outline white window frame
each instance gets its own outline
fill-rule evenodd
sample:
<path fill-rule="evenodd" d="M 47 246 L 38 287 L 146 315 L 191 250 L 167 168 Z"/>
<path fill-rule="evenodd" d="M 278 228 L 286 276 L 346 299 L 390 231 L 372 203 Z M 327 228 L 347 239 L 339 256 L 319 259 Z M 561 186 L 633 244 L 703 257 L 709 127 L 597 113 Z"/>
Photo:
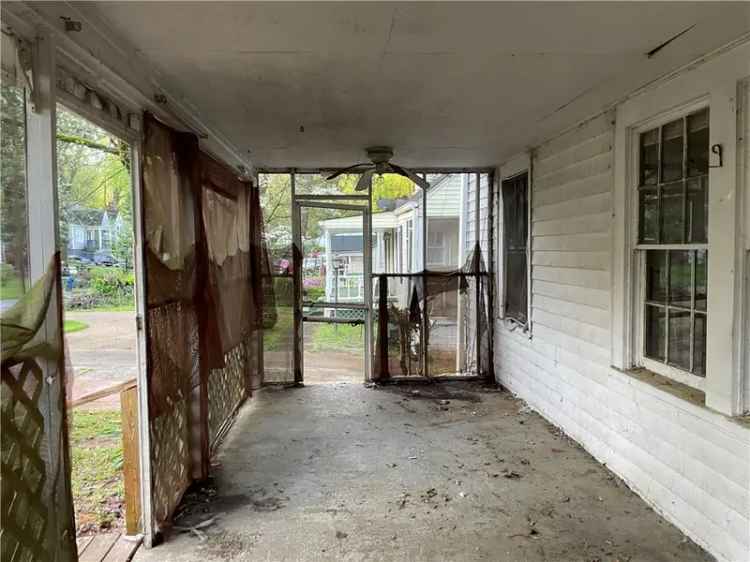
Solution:
<path fill-rule="evenodd" d="M 709 105 L 709 147 L 718 144 L 722 147 L 723 166 L 718 167 L 718 156 L 709 152 L 708 235 L 708 284 L 706 362 L 706 376 L 701 385 L 707 407 L 728 415 L 737 415 L 743 412 L 743 344 L 748 336 L 742 313 L 747 296 L 741 272 L 745 270 L 742 227 L 748 186 L 742 177 L 738 149 L 742 147 L 738 126 L 738 105 L 745 102 L 740 95 L 742 82 L 750 73 L 750 44 L 746 44 L 721 53 L 697 66 L 688 67 L 652 84 L 617 107 L 615 134 L 614 189 L 613 195 L 614 225 L 612 240 L 611 361 L 614 368 L 625 371 L 646 363 L 640 361 L 639 318 L 636 307 L 640 305 L 639 265 L 634 252 L 637 241 L 637 206 L 633 175 L 637 159 L 633 158 L 637 137 L 633 134 L 643 126 L 652 127 L 671 120 L 704 105 Z"/>
<path fill-rule="evenodd" d="M 527 187 L 527 323 L 521 327 L 531 339 L 533 326 L 532 309 L 532 252 L 533 238 L 532 234 L 533 202 L 533 168 L 532 164 L 533 156 L 532 152 L 525 152 L 517 155 L 501 166 L 495 175 L 497 179 L 494 186 L 496 203 L 494 232 L 496 241 L 495 250 L 497 305 L 497 318 L 506 321 L 504 306 L 506 294 L 504 261 L 505 249 L 505 242 L 503 234 L 503 216 L 502 183 L 524 173 L 528 175 Z M 513 319 L 508 319 L 515 326 L 519 326 L 518 322 Z"/>
<path fill-rule="evenodd" d="M 427 250 L 427 255 L 426 257 L 427 265 L 444 265 L 449 263 L 448 247 L 446 245 L 446 239 L 445 232 L 441 230 L 428 229 Z M 440 256 L 439 260 L 430 259 L 430 251 L 439 252 Z M 432 239 L 438 234 L 439 241 Z"/>
<path fill-rule="evenodd" d="M 627 156 L 629 164 L 627 185 L 632 195 L 630 213 L 630 220 L 633 225 L 631 245 L 634 265 L 631 283 L 637 296 L 632 303 L 633 332 L 635 345 L 633 350 L 635 367 L 642 367 L 704 392 L 706 377 L 695 375 L 679 368 L 648 357 L 644 354 L 645 338 L 645 258 L 648 250 L 709 250 L 709 243 L 642 244 L 638 242 L 639 222 L 639 203 L 638 192 L 640 172 L 640 134 L 656 128 L 706 108 L 710 108 L 708 96 L 700 99 L 666 112 L 629 129 L 629 152 Z M 709 205 L 707 221 L 711 222 Z M 710 250 L 707 257 L 710 263 L 711 257 Z M 711 190 L 710 178 L 707 190 Z"/>

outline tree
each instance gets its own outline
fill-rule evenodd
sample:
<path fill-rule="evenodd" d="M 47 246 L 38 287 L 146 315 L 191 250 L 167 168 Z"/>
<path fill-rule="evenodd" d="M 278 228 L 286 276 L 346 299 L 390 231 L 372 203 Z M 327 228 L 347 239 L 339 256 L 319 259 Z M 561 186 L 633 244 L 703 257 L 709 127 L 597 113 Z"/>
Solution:
<path fill-rule="evenodd" d="M 59 222 L 60 243 L 63 253 L 67 249 L 70 223 L 73 219 L 73 211 L 78 208 L 89 208 L 116 211 L 122 216 L 125 230 L 130 230 L 129 234 L 132 245 L 132 189 L 131 185 L 129 147 L 127 143 L 109 134 L 84 118 L 58 106 L 57 117 L 57 139 Z M 115 247 L 119 241 L 114 240 Z M 126 258 L 129 263 L 133 260 Z"/>
<path fill-rule="evenodd" d="M 292 228 L 291 211 L 291 182 L 289 174 L 261 174 L 260 179 L 261 202 L 264 213 L 265 229 L 272 255 L 287 257 L 291 256 L 291 232 Z M 353 194 L 357 193 L 355 189 L 359 176 L 350 174 L 339 176 L 335 181 L 326 181 L 324 176 L 319 174 L 296 174 L 295 179 L 295 189 L 297 193 L 329 195 Z M 403 199 L 413 196 L 419 189 L 407 178 L 394 174 L 373 177 L 372 204 L 372 213 L 383 212 L 377 202 L 384 199 Z M 301 231 L 305 248 L 311 248 L 321 235 L 320 221 L 341 217 L 342 213 L 337 210 L 308 207 L 302 215 Z"/>
<path fill-rule="evenodd" d="M 0 116 L 2 117 L 0 133 L 0 244 L 2 244 L 2 262 L 13 267 L 13 272 L 21 282 L 27 279 L 28 261 L 28 232 L 27 211 L 25 109 L 24 90 L 3 80 L 1 87 L 1 97 Z"/>
<path fill-rule="evenodd" d="M 119 232 L 113 244 L 112 251 L 113 255 L 118 261 L 124 265 L 125 269 L 132 269 L 133 265 L 133 251 L 134 245 L 132 224 L 127 221 L 123 221 L 123 226 Z"/>

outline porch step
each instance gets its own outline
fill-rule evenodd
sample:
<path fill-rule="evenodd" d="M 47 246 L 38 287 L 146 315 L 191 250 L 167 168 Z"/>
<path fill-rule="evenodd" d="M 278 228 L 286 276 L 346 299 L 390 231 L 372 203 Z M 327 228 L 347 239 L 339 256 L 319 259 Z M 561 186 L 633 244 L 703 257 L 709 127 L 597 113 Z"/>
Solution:
<path fill-rule="evenodd" d="M 142 541 L 141 536 L 126 536 L 119 533 L 105 533 L 86 537 L 82 537 L 77 539 L 79 562 L 126 562 L 130 561 L 139 547 Z"/>

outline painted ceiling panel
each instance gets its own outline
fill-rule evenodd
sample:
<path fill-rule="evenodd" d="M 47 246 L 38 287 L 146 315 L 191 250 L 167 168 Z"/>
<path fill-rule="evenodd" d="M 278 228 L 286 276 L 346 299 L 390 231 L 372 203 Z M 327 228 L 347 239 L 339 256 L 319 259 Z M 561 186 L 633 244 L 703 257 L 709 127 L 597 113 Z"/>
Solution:
<path fill-rule="evenodd" d="M 444 3 L 356 2 L 352 3 L 94 2 L 80 6 L 107 23 L 114 37 L 136 48 L 167 84 L 202 112 L 242 151 L 249 151 L 256 166 L 339 166 L 363 160 L 366 145 L 389 144 L 395 148 L 395 161 L 408 166 L 454 166 L 491 165 L 608 105 L 624 94 L 750 31 L 750 3 Z M 690 26 L 695 26 L 653 58 L 646 57 L 648 51 Z"/>

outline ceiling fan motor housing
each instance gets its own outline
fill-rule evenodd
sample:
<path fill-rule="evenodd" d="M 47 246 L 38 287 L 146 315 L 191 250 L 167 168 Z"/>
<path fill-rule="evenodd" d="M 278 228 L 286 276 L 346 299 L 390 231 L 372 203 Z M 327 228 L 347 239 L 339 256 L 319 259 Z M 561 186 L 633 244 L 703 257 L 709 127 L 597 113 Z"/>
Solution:
<path fill-rule="evenodd" d="M 376 146 L 374 147 L 368 147 L 366 150 L 368 157 L 373 164 L 378 164 L 387 163 L 393 156 L 393 150 L 391 147 L 383 146 Z"/>

